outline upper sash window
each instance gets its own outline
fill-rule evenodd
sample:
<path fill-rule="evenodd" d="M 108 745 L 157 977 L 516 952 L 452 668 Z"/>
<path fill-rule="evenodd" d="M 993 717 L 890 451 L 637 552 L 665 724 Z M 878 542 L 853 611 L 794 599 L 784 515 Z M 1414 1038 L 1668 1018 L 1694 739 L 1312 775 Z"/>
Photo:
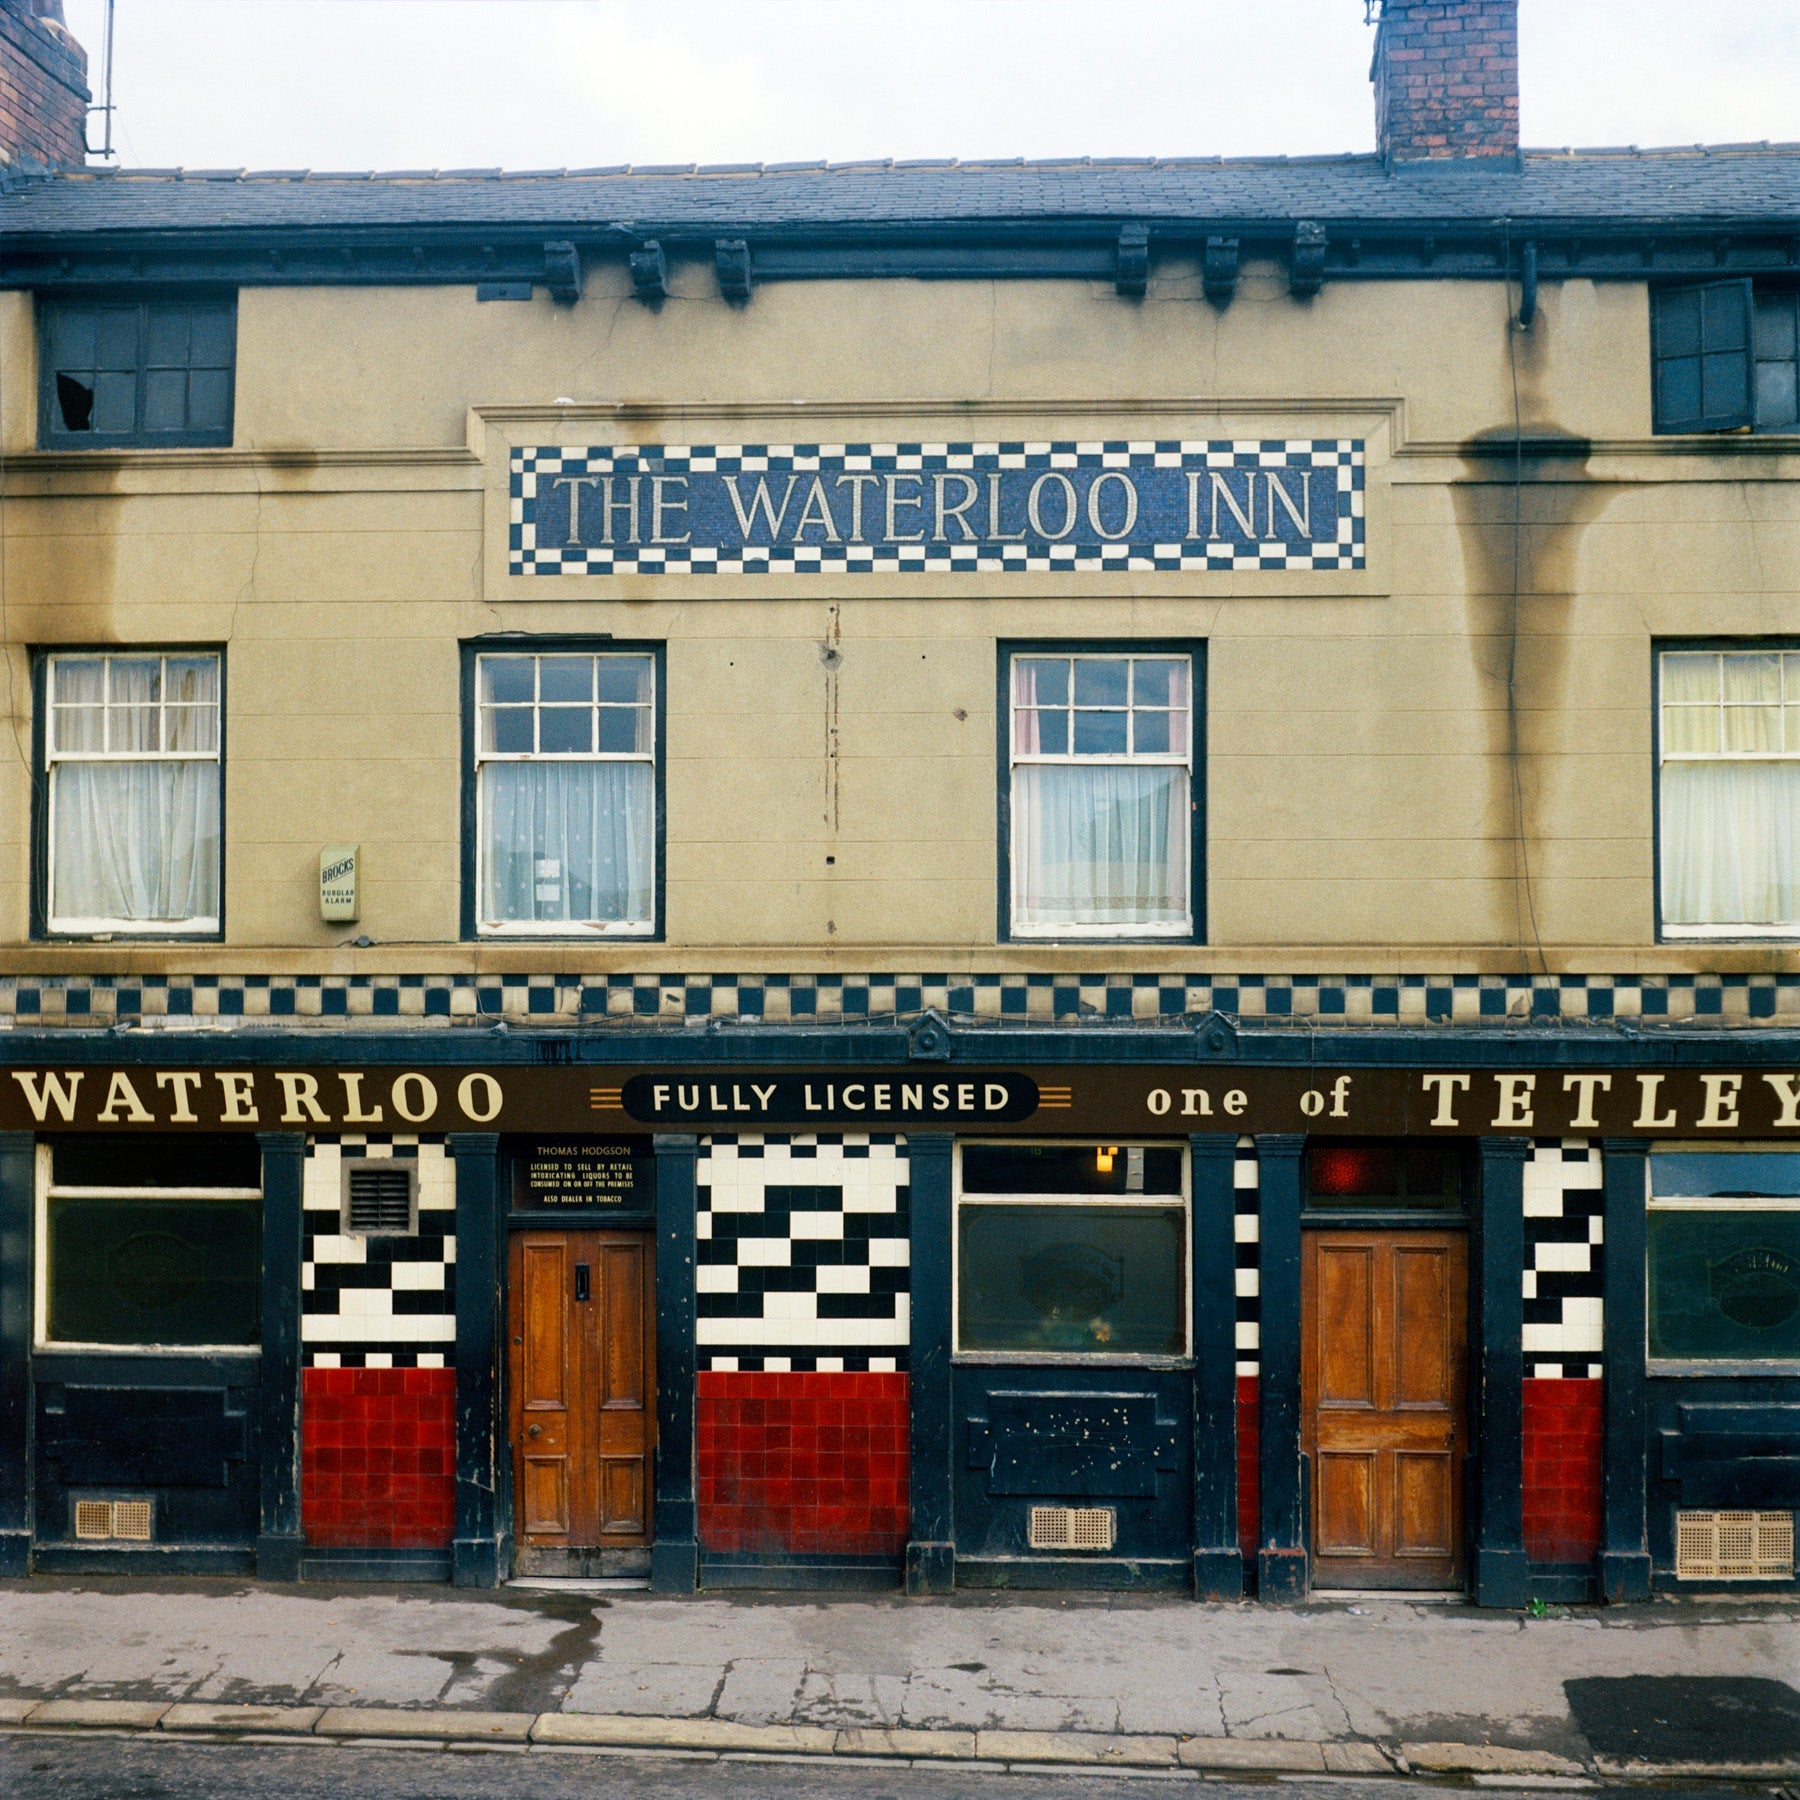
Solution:
<path fill-rule="evenodd" d="M 1010 656 L 1010 726 L 1010 929 L 1018 937 L 1191 937 L 1194 929 L 1192 856 L 1194 807 L 1193 659 L 1186 655 L 1119 653 L 1044 654 L 1019 652 Z"/>
<path fill-rule="evenodd" d="M 46 659 L 45 800 L 45 923 L 55 934 L 210 934 L 221 928 L 221 658 L 214 652 L 116 654 L 56 654 Z"/>
<path fill-rule="evenodd" d="M 1800 649 L 1668 649 L 1659 656 L 1661 908 L 1663 928 L 1669 936 L 1793 936 L 1800 932 Z"/>
<path fill-rule="evenodd" d="M 476 927 L 481 934 L 651 934 L 655 930 L 657 777 L 656 662 L 652 654 L 558 652 L 553 654 L 481 653 L 475 668 Z"/>

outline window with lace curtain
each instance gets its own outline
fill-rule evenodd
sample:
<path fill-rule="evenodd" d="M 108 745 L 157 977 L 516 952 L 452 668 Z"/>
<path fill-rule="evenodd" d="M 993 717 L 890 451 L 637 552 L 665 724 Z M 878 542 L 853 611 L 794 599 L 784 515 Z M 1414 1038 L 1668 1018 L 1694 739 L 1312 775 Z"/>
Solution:
<path fill-rule="evenodd" d="M 1004 925 L 1013 938 L 1194 938 L 1197 934 L 1194 869 L 1199 838 L 1195 745 L 1197 655 L 1154 646 L 1070 652 L 1047 646 L 1003 651 L 1007 780 L 1003 788 Z"/>
<path fill-rule="evenodd" d="M 1670 937 L 1791 937 L 1800 934 L 1800 647 L 1663 649 L 1658 656 L 1659 717 L 1660 897 L 1663 932 Z"/>
<path fill-rule="evenodd" d="M 658 782 L 657 659 L 651 652 L 591 652 L 558 647 L 553 653 L 484 652 L 474 656 L 474 789 L 473 928 L 481 935 L 652 935 L 656 927 Z"/>
<path fill-rule="evenodd" d="M 221 659 L 217 653 L 136 651 L 123 653 L 57 653 L 43 659 L 40 923 L 50 934 L 211 935 L 221 926 Z"/>

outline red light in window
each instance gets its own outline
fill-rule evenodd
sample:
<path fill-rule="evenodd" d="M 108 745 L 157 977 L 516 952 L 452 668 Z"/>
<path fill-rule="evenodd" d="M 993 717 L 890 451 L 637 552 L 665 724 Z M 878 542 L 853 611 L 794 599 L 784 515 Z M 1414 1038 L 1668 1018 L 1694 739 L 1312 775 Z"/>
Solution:
<path fill-rule="evenodd" d="M 1391 1195 L 1397 1192 L 1397 1174 L 1395 1154 L 1390 1148 L 1355 1146 L 1316 1146 L 1309 1155 L 1309 1188 L 1314 1197 L 1358 1197 Z"/>

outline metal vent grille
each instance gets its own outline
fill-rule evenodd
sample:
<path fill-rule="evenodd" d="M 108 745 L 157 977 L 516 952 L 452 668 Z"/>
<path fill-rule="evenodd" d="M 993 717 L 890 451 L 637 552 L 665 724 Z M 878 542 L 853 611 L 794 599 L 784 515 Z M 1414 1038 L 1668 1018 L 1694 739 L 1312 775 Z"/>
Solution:
<path fill-rule="evenodd" d="M 1681 1511 L 1677 1513 L 1676 1572 L 1680 1579 L 1732 1580 L 1791 1579 L 1795 1572 L 1794 1514 L 1790 1511 Z"/>
<path fill-rule="evenodd" d="M 1034 1549 L 1110 1550 L 1115 1543 L 1116 1511 L 1110 1508 L 1076 1508 L 1052 1506 L 1033 1506 L 1030 1511 L 1029 1544 Z"/>
<path fill-rule="evenodd" d="M 111 1500 L 77 1499 L 74 1506 L 74 1534 L 77 1540 L 90 1540 L 148 1542 L 153 1540 L 153 1503 L 148 1500 Z"/>
<path fill-rule="evenodd" d="M 404 1160 L 371 1160 L 345 1165 L 345 1209 L 347 1231 L 359 1235 L 411 1235 L 415 1229 L 416 1164 Z"/>

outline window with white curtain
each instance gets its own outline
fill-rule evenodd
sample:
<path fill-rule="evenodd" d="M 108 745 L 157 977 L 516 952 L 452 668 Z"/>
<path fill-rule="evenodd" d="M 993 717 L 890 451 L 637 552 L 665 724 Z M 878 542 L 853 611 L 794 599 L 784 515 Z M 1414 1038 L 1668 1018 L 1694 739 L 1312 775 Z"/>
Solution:
<path fill-rule="evenodd" d="M 1793 936 L 1800 932 L 1800 649 L 1666 650 L 1659 656 L 1661 908 L 1664 931 L 1673 937 Z"/>
<path fill-rule="evenodd" d="M 1192 659 L 1187 655 L 1015 652 L 1010 661 L 1010 921 L 1014 937 L 1187 937 L 1193 930 L 1191 859 L 1193 816 Z"/>
<path fill-rule="evenodd" d="M 475 668 L 476 924 L 481 933 L 650 935 L 655 928 L 656 734 L 655 658 L 648 653 L 498 653 L 478 655 Z"/>
<path fill-rule="evenodd" d="M 221 851 L 220 656 L 208 652 L 53 654 L 46 666 L 46 922 L 52 933 L 211 934 L 220 927 Z"/>

